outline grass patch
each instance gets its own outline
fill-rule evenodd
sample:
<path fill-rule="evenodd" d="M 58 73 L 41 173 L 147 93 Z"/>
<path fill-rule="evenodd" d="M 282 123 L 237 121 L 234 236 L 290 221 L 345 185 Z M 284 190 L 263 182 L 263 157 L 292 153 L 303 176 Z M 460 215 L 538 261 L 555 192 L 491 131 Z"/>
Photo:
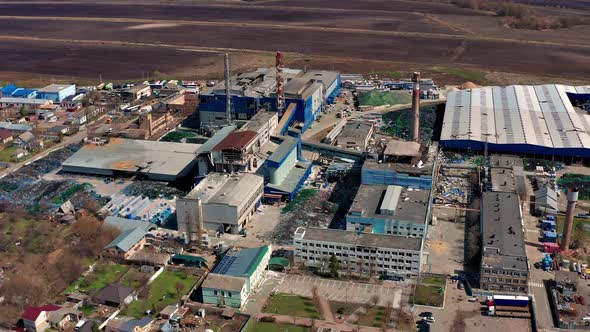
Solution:
<path fill-rule="evenodd" d="M 289 212 L 293 210 L 302 203 L 314 197 L 319 191 L 315 189 L 306 188 L 308 189 L 303 189 L 299 191 L 299 192 L 292 201 L 288 203 L 285 207 L 284 206 L 280 212 L 285 213 Z"/>
<path fill-rule="evenodd" d="M 13 161 L 12 155 L 17 149 L 17 147 L 13 146 L 12 146 L 5 148 L 6 149 L 0 151 L 0 161 L 3 162 L 9 162 Z M 26 156 L 22 158 L 20 159 L 23 160 L 27 158 L 27 156 Z"/>
<path fill-rule="evenodd" d="M 263 322 L 257 322 L 252 320 L 248 323 L 248 327 L 246 328 L 245 332 L 307 332 L 312 331 L 308 328 L 299 326 L 282 324 Z"/>
<path fill-rule="evenodd" d="M 192 138 L 196 136 L 194 132 L 188 131 L 173 131 L 166 134 L 163 138 L 162 136 L 161 141 L 168 142 L 180 142 L 184 139 L 187 139 Z"/>
<path fill-rule="evenodd" d="M 405 109 L 403 110 L 395 111 L 386 113 L 382 115 L 384 126 L 380 128 L 380 132 L 397 137 L 404 140 L 411 140 L 413 119 L 413 112 L 409 109 Z M 431 106 L 425 106 L 420 108 L 420 142 L 429 142 L 431 138 L 436 120 L 436 114 L 435 109 Z"/>
<path fill-rule="evenodd" d="M 137 289 L 144 285 L 146 282 L 147 284 L 147 279 L 150 279 L 148 275 L 140 271 L 136 268 L 132 268 L 123 276 L 119 282 L 120 284 Z"/>
<path fill-rule="evenodd" d="M 360 93 L 358 98 L 360 106 L 375 106 L 388 105 L 407 104 L 411 102 L 411 95 L 406 91 L 381 91 L 373 90 L 366 92 Z"/>
<path fill-rule="evenodd" d="M 284 294 L 276 294 L 270 296 L 267 305 L 263 308 L 263 312 L 274 314 L 287 315 L 317 319 L 320 319 L 320 314 L 312 299 L 305 297 L 296 295 Z"/>
<path fill-rule="evenodd" d="M 366 314 L 360 317 L 358 324 L 362 326 L 382 327 L 384 323 L 385 315 L 385 307 L 369 307 Z"/>
<path fill-rule="evenodd" d="M 90 305 L 85 305 L 79 308 L 79 310 L 87 317 L 93 314 L 97 307 L 98 306 Z"/>
<path fill-rule="evenodd" d="M 580 244 L 588 243 L 590 240 L 590 232 L 583 229 L 585 224 L 590 225 L 590 220 L 581 218 L 574 218 L 574 224 L 573 229 L 574 229 L 572 237 L 572 246 L 575 246 L 577 241 Z M 557 216 L 557 233 L 563 233 L 565 216 Z"/>
<path fill-rule="evenodd" d="M 446 282 L 446 280 L 444 277 L 432 276 L 421 277 L 420 283 L 425 284 L 439 286 L 444 286 Z"/>
<path fill-rule="evenodd" d="M 442 306 L 444 299 L 444 287 L 432 285 L 417 284 L 414 293 L 410 297 L 410 303 L 418 305 L 435 306 L 439 307 Z"/>
<path fill-rule="evenodd" d="M 560 178 L 557 182 L 561 188 L 567 188 L 574 187 L 579 189 L 579 199 L 584 200 L 590 200 L 590 175 L 567 173 Z"/>
<path fill-rule="evenodd" d="M 433 67 L 432 69 L 438 72 L 445 73 L 456 76 L 466 81 L 470 81 L 474 83 L 481 83 L 485 82 L 485 73 L 479 71 L 469 70 L 452 67 Z"/>
<path fill-rule="evenodd" d="M 165 306 L 176 303 L 179 300 L 176 291 L 176 283 L 179 282 L 183 284 L 184 288 L 181 293 L 181 296 L 186 295 L 197 281 L 197 277 L 183 272 L 164 271 L 161 275 L 156 278 L 149 286 L 149 295 L 147 299 L 143 300 L 134 301 L 129 304 L 126 314 L 135 317 L 143 317 L 146 310 L 152 310 L 156 313 L 160 312 Z"/>
<path fill-rule="evenodd" d="M 128 271 L 129 267 L 124 265 L 103 263 L 97 263 L 94 267 L 93 273 L 86 277 L 82 277 L 70 285 L 64 292 L 67 293 L 75 291 L 86 292 L 91 292 L 102 288 L 111 283 L 115 283 Z"/>
<path fill-rule="evenodd" d="M 87 190 L 91 185 L 87 183 L 82 183 L 84 184 L 75 184 L 62 192 L 54 199 L 53 203 L 59 205 L 63 204 L 64 203 L 73 196 L 77 193 L 80 192 Z"/>

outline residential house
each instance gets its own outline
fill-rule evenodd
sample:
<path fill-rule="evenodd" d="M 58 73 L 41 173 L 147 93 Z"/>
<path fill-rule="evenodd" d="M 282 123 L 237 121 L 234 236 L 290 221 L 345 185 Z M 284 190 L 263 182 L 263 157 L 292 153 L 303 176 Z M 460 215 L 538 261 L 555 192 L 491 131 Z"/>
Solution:
<path fill-rule="evenodd" d="M 80 320 L 83 315 L 83 312 L 73 308 L 63 307 L 49 313 L 47 320 L 51 328 L 62 330 L 71 322 L 76 323 Z"/>
<path fill-rule="evenodd" d="M 10 130 L 4 129 L 0 129 L 0 143 L 5 144 L 6 144 L 12 141 L 13 139 L 12 133 Z"/>
<path fill-rule="evenodd" d="M 50 313 L 59 309 L 62 307 L 52 304 L 48 304 L 43 306 L 37 307 L 31 306 L 26 308 L 24 313 L 21 316 L 22 326 L 25 331 L 42 332 L 51 326 L 47 320 Z"/>
<path fill-rule="evenodd" d="M 110 284 L 95 293 L 92 297 L 92 302 L 95 304 L 100 304 L 113 307 L 120 307 L 121 305 L 130 303 L 133 299 L 134 288 L 129 287 L 118 284 Z"/>
<path fill-rule="evenodd" d="M 109 321 L 105 327 L 105 332 L 144 332 L 148 331 L 151 327 L 154 321 L 152 318 L 146 316 L 142 318 L 137 319 L 130 317 L 117 317 Z"/>
<path fill-rule="evenodd" d="M 17 160 L 22 158 L 28 155 L 29 154 L 27 150 L 19 148 L 13 152 L 12 157 L 13 158 Z"/>
<path fill-rule="evenodd" d="M 75 292 L 67 294 L 66 299 L 66 305 L 73 308 L 77 309 L 88 304 L 88 295 L 78 292 Z"/>
<path fill-rule="evenodd" d="M 33 144 L 35 137 L 30 131 L 28 131 L 21 134 L 14 140 L 13 144 L 19 147 L 24 148 L 30 148 Z"/>
<path fill-rule="evenodd" d="M 56 125 L 47 129 L 47 135 L 54 136 L 59 136 L 60 134 L 65 135 L 69 133 L 70 131 L 70 127 L 66 125 Z"/>
<path fill-rule="evenodd" d="M 20 134 L 29 131 L 33 130 L 33 126 L 25 124 L 18 124 L 7 122 L 0 122 L 0 129 L 7 129 L 14 133 Z"/>
<path fill-rule="evenodd" d="M 129 258 L 144 247 L 146 241 L 145 237 L 147 232 L 144 228 L 137 227 L 123 230 L 121 234 L 105 247 L 102 256 L 108 258 L 119 260 L 125 260 Z"/>

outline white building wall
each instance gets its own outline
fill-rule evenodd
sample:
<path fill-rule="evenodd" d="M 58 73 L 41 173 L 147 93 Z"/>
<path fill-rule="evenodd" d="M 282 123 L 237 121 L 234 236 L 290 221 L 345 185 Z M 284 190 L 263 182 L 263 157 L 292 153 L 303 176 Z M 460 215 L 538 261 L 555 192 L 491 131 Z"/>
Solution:
<path fill-rule="evenodd" d="M 391 275 L 398 275 L 417 274 L 420 272 L 421 260 L 421 255 L 420 251 L 385 248 L 358 248 L 354 245 L 336 243 L 332 242 L 316 241 L 301 239 L 295 239 L 295 263 L 302 263 L 307 267 L 327 268 L 327 265 L 332 255 L 336 256 L 340 263 L 341 273 L 348 271 L 352 274 L 355 274 L 376 276 L 384 274 Z"/>

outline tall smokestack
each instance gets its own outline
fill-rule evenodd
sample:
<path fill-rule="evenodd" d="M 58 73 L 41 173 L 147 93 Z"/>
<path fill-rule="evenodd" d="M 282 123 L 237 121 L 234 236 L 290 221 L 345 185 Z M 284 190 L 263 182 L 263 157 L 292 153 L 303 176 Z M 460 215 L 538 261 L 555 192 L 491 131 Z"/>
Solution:
<path fill-rule="evenodd" d="M 225 77 L 225 83 L 226 105 L 226 123 L 230 126 L 232 122 L 231 105 L 231 90 L 230 69 L 230 65 L 229 54 L 225 53 L 224 63 L 225 67 L 224 73 Z"/>
<path fill-rule="evenodd" d="M 576 203 L 578 199 L 578 188 L 569 188 L 567 194 L 567 205 L 566 216 L 563 235 L 560 249 L 563 252 L 568 251 L 570 243 L 573 230 L 573 225 Z"/>
<path fill-rule="evenodd" d="M 420 72 L 414 72 L 412 80 L 413 84 L 412 107 L 414 121 L 413 122 L 413 131 L 412 140 L 419 143 L 419 137 L 420 105 L 420 84 L 419 86 L 420 78 Z"/>
<path fill-rule="evenodd" d="M 283 57 L 282 52 L 278 51 L 276 54 L 276 82 L 277 104 L 277 110 L 281 115 L 284 111 L 285 105 L 284 106 L 285 101 L 284 92 L 284 84 L 283 67 L 284 69 L 283 61 Z"/>

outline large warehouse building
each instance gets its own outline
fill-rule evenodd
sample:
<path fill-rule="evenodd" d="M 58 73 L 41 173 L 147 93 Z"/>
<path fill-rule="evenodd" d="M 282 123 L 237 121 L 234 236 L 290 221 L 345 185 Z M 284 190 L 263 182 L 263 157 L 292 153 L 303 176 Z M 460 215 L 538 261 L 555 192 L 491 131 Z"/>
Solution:
<path fill-rule="evenodd" d="M 144 176 L 151 180 L 168 181 L 173 182 L 190 175 L 196 164 L 196 156 L 201 145 L 197 144 L 188 144 L 115 138 L 111 138 L 108 144 L 101 146 L 90 144 L 84 146 L 62 164 L 63 171 L 67 172 L 107 176 L 130 176 L 135 175 Z"/>
<path fill-rule="evenodd" d="M 448 92 L 447 103 L 441 133 L 440 143 L 443 148 L 485 150 L 486 144 L 489 152 L 518 153 L 541 156 L 553 156 L 571 158 L 590 158 L 590 115 L 572 105 L 572 100 L 588 99 L 590 88 L 550 84 L 551 85 L 529 86 L 486 87 Z"/>

